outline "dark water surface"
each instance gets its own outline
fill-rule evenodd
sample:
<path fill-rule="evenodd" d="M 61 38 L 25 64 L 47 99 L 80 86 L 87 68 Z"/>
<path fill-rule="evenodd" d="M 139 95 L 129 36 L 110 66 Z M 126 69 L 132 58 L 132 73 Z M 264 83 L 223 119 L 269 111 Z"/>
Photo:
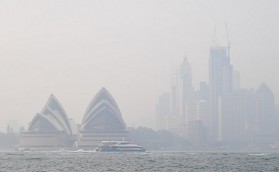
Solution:
<path fill-rule="evenodd" d="M 235 172 L 243 171 L 247 172 L 251 171 L 255 172 L 260 171 L 264 172 L 269 171 L 279 171 L 279 153 L 200 153 L 178 152 L 157 152 L 135 153 L 107 153 L 85 152 L 0 152 L 0 172 L 15 171 L 24 171 L 28 172 L 43 171 L 51 172 L 62 171 L 68 172 L 69 171 L 129 171 L 169 171 L 173 172 L 180 171 L 207 171 L 211 172 L 220 171 L 237 171 Z"/>

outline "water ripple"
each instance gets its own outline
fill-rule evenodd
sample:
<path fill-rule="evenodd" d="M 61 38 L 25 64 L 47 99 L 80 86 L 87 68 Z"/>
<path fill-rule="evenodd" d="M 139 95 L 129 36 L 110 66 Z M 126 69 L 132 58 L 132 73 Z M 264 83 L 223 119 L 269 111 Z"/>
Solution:
<path fill-rule="evenodd" d="M 81 172 L 86 171 L 119 171 L 123 172 L 138 171 L 178 171 L 225 171 L 234 171 L 238 172 L 245 171 L 279 171 L 279 154 L 251 153 L 216 153 L 170 152 L 129 153 L 107 153 L 85 152 L 11 152 L 9 153 L 0 153 L 0 171 L 17 171 L 21 172 L 40 171 L 64 172 L 73 171 L 77 171 Z"/>

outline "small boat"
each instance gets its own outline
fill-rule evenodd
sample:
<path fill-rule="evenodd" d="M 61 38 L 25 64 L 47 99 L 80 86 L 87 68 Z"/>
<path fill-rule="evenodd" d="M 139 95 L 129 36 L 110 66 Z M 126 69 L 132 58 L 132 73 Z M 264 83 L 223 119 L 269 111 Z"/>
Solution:
<path fill-rule="evenodd" d="M 98 151 L 101 152 L 145 152 L 145 148 L 142 146 L 141 146 L 134 144 L 129 143 L 131 142 L 125 141 L 102 141 L 100 145 L 97 147 L 95 151 L 98 152 Z"/>

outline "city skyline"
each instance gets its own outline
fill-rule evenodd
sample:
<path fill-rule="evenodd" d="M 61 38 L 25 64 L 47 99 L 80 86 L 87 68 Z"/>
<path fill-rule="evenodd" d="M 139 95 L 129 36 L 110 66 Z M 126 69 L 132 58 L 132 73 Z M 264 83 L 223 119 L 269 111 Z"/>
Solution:
<path fill-rule="evenodd" d="M 277 142 L 279 116 L 278 105 L 274 100 L 274 93 L 267 84 L 263 83 L 259 86 L 255 88 L 249 88 L 241 87 L 240 80 L 241 73 L 234 70 L 234 66 L 230 61 L 230 42 L 228 39 L 227 46 L 221 46 L 215 45 L 210 47 L 209 60 L 209 72 L 208 70 L 209 79 L 208 83 L 204 82 L 200 82 L 200 88 L 195 90 L 192 85 L 192 68 L 186 57 L 182 60 L 178 66 L 173 68 L 171 88 L 168 93 L 162 93 L 158 98 L 156 109 L 156 130 L 168 130 L 186 139 L 192 144 L 193 148 L 205 148 L 218 146 L 219 148 L 232 149 L 236 148 L 261 147 L 267 147 Z"/>
<path fill-rule="evenodd" d="M 215 0 L 210 2 L 196 1 L 175 1 L 171 3 L 167 1 L 116 2 L 112 1 L 101 2 L 99 1 L 78 3 L 74 2 L 53 3 L 49 2 L 40 3 L 33 1 L 22 3 L 11 1 L 2 3 L 0 9 L 1 16 L 0 44 L 1 48 L 0 55 L 0 75 L 3 84 L 0 99 L 1 107 L 1 131 L 5 131 L 9 121 L 17 119 L 26 125 L 41 108 L 50 94 L 56 95 L 63 104 L 70 118 L 74 119 L 77 123 L 81 123 L 80 118 L 84 113 L 87 104 L 95 93 L 103 86 L 107 87 L 116 99 L 128 126 L 143 126 L 154 127 L 155 120 L 149 118 L 155 116 L 155 105 L 159 94 L 170 89 L 171 67 L 185 57 L 185 47 L 188 60 L 192 65 L 193 85 L 197 89 L 200 81 L 208 81 L 208 60 L 209 48 L 212 44 L 216 24 L 215 36 L 219 45 L 226 45 L 225 21 L 228 23 L 229 38 L 231 42 L 231 62 L 236 70 L 241 73 L 241 85 L 245 88 L 256 88 L 264 81 L 275 94 L 275 99 L 278 104 L 279 82 L 274 78 L 279 63 L 277 46 L 279 39 L 277 16 L 278 1 L 245 1 L 222 2 Z"/>

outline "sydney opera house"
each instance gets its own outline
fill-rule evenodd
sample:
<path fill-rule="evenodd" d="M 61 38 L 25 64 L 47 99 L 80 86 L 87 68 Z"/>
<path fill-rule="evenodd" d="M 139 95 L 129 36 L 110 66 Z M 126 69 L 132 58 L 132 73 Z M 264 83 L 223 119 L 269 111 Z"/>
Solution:
<path fill-rule="evenodd" d="M 127 139 L 127 134 L 125 122 L 123 121 L 121 113 L 115 101 L 109 92 L 103 87 L 96 95 L 89 104 L 83 118 L 80 129 L 79 128 L 80 136 L 78 142 L 78 147 L 83 148 L 92 148 L 97 146 L 101 141 L 108 140 L 118 140 Z"/>
<path fill-rule="evenodd" d="M 76 134 L 73 129 L 76 129 L 72 121 L 71 123 L 65 111 L 57 99 L 52 95 L 49 98 L 47 103 L 41 112 L 36 114 L 36 115 L 32 120 L 29 125 L 27 131 L 21 133 L 20 147 L 24 148 L 33 149 L 49 149 L 65 147 L 71 146 L 74 143 Z"/>
<path fill-rule="evenodd" d="M 29 124 L 27 131 L 21 133 L 20 148 L 28 149 L 32 150 L 41 149 L 45 150 L 49 149 L 66 148 L 72 148 L 93 149 L 102 141 L 117 140 L 128 139 L 128 134 L 125 123 L 123 119 L 120 111 L 115 101 L 109 92 L 103 87 L 95 96 L 89 104 L 83 117 L 82 122 L 78 129 L 77 126 L 73 121 L 69 119 L 65 111 L 57 99 L 52 94 L 49 98 L 47 103 L 41 112 L 36 115 Z"/>

